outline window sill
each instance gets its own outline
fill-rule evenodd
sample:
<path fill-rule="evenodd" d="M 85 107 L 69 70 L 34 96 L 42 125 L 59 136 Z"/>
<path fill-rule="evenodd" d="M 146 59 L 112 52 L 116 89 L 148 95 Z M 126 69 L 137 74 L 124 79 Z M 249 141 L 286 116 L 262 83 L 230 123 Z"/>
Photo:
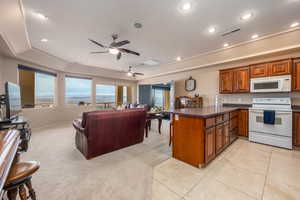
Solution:
<path fill-rule="evenodd" d="M 57 107 L 55 104 L 54 106 L 48 107 L 41 107 L 27 108 L 22 108 L 22 110 L 27 110 L 25 111 L 30 110 L 51 110 L 57 108 Z"/>

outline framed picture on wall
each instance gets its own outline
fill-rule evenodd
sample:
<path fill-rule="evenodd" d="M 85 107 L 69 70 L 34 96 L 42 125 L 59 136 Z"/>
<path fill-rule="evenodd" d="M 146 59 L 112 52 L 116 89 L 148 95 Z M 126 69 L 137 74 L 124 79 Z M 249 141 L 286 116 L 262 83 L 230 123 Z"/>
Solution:
<path fill-rule="evenodd" d="M 185 80 L 185 90 L 189 92 L 194 91 L 196 88 L 196 80 L 191 77 L 189 79 Z"/>

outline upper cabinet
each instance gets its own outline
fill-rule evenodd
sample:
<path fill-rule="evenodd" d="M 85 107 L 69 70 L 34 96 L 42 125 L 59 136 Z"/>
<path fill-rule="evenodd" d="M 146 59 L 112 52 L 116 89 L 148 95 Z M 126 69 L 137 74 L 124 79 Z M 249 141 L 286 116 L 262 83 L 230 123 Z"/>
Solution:
<path fill-rule="evenodd" d="M 286 75 L 290 75 L 292 70 L 292 62 L 289 58 L 289 60 L 285 60 L 274 62 L 269 63 L 269 76 L 277 76 Z"/>
<path fill-rule="evenodd" d="M 221 94 L 236 93 L 245 93 L 250 91 L 249 84 L 250 80 L 249 79 L 249 67 L 240 67 L 238 68 L 225 70 L 221 70 L 220 73 L 219 81 L 220 83 L 219 91 Z"/>
<path fill-rule="evenodd" d="M 300 59 L 296 59 L 298 60 L 294 60 L 293 71 L 293 91 L 295 91 L 300 92 Z"/>
<path fill-rule="evenodd" d="M 242 68 L 238 68 L 234 69 L 233 74 L 234 78 L 233 79 L 233 92 L 238 93 L 246 93 L 250 91 L 250 81 L 249 74 L 250 76 L 249 67 L 240 67 Z"/>
<path fill-rule="evenodd" d="M 223 94 L 232 93 L 233 89 L 233 71 L 231 70 L 222 70 L 224 71 L 220 71 L 219 84 L 219 89 L 221 94 Z"/>
<path fill-rule="evenodd" d="M 287 59 L 283 60 L 266 63 L 256 64 L 245 67 L 240 67 L 223 70 L 220 70 L 220 77 L 219 75 L 220 82 L 220 86 L 219 90 L 221 94 L 236 93 L 246 93 L 250 92 L 250 78 L 258 78 L 274 76 L 291 75 L 293 71 L 293 91 L 300 91 L 300 59 L 294 60 L 294 64 L 292 59 Z"/>
<path fill-rule="evenodd" d="M 251 65 L 250 68 L 250 77 L 253 78 L 259 78 L 268 76 L 268 65 L 266 64 L 258 64 L 256 65 Z"/>

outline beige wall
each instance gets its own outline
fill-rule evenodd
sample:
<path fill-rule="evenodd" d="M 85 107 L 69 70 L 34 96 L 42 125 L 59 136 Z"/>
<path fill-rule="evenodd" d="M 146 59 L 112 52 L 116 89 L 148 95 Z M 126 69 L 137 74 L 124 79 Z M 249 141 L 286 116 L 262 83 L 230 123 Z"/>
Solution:
<path fill-rule="evenodd" d="M 204 106 L 214 105 L 215 101 L 215 96 L 219 94 L 219 70 L 222 69 L 241 66 L 245 66 L 251 64 L 268 61 L 279 59 L 295 57 L 300 57 L 300 50 L 295 52 L 289 52 L 281 53 L 281 55 L 276 54 L 272 55 L 258 57 L 249 59 L 245 59 L 241 61 L 237 61 L 226 64 L 214 65 L 209 67 L 183 72 L 176 73 L 164 76 L 157 77 L 141 81 L 138 83 L 163 83 L 171 80 L 175 80 L 175 96 L 193 96 L 196 94 L 198 94 L 204 98 Z M 222 102 L 227 103 L 251 103 L 253 97 L 260 97 L 291 96 L 294 104 L 300 105 L 300 93 L 294 93 L 292 94 L 240 94 L 224 95 L 220 95 Z M 186 92 L 184 86 L 185 88 L 185 80 L 189 78 L 191 75 L 197 82 L 197 87 L 195 91 L 191 92 Z M 197 67 L 197 62 L 193 64 Z"/>
<path fill-rule="evenodd" d="M 3 79 L 4 67 L 3 62 L 4 58 L 0 55 L 0 93 L 1 95 L 4 91 L 3 85 L 4 85 Z"/>
<path fill-rule="evenodd" d="M 2 86 L 4 81 L 8 81 L 18 83 L 18 70 L 17 68 L 18 64 L 21 64 L 57 73 L 57 98 L 56 103 L 57 105 L 53 108 L 43 108 L 23 109 L 23 114 L 30 122 L 32 127 L 35 128 L 47 126 L 51 124 L 60 122 L 61 121 L 70 121 L 80 116 L 82 112 L 86 111 L 95 110 L 95 105 L 81 107 L 77 106 L 65 105 L 65 100 L 64 95 L 65 93 L 64 78 L 66 74 L 71 75 L 75 75 L 79 76 L 82 74 L 74 74 L 57 71 L 49 69 L 28 63 L 18 60 L 6 57 L 3 58 L 1 63 L 1 56 L 0 58 L 0 71 L 2 75 Z M 88 76 L 93 79 L 93 90 L 95 93 L 95 84 L 102 84 L 125 85 L 133 87 L 133 99 L 136 99 L 136 82 L 118 79 L 114 79 L 101 77 L 98 77 Z M 93 99 L 93 103 L 96 101 Z"/>

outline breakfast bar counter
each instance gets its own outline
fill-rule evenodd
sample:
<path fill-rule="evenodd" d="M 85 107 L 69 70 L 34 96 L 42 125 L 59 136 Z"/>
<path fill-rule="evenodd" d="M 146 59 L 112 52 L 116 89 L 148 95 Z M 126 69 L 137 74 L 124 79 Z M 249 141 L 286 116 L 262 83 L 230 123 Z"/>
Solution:
<path fill-rule="evenodd" d="M 178 109 L 171 111 L 172 117 L 172 133 L 173 157 L 196 167 L 204 167 L 221 153 L 225 149 L 237 139 L 239 128 L 238 126 L 239 122 L 239 107 L 227 107 L 219 106 L 221 107 L 209 106 L 211 107 Z"/>

